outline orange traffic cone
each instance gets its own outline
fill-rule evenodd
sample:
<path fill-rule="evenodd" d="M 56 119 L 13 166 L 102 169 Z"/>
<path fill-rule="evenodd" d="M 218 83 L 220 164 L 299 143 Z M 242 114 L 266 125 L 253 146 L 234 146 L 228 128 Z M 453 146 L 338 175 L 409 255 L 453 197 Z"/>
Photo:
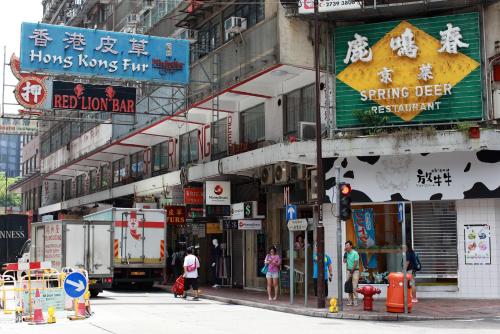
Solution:
<path fill-rule="evenodd" d="M 46 323 L 43 317 L 43 313 L 42 308 L 40 297 L 40 292 L 37 288 L 35 295 L 34 301 L 33 303 L 34 311 L 33 315 L 32 320 L 29 324 L 44 324 Z"/>

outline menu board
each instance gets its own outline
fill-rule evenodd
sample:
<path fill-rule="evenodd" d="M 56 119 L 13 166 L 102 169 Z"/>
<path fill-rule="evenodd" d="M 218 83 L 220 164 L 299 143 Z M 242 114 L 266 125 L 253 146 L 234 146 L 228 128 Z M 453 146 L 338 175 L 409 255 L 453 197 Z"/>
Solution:
<path fill-rule="evenodd" d="M 489 225 L 465 225 L 464 233 L 465 261 L 465 265 L 486 264 L 491 264 L 491 236 L 490 229 Z"/>

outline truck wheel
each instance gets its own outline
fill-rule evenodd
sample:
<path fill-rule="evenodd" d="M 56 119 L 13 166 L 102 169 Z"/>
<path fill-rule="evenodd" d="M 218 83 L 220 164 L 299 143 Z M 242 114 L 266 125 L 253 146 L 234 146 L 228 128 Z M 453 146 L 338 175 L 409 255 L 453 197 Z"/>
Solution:
<path fill-rule="evenodd" d="M 99 292 L 99 291 L 94 290 L 90 290 L 90 294 L 91 298 L 96 298 L 98 296 Z"/>

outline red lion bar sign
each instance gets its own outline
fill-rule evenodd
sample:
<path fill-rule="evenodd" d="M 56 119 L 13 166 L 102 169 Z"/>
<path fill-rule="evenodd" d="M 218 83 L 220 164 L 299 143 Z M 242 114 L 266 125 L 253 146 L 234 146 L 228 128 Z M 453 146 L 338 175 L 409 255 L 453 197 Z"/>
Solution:
<path fill-rule="evenodd" d="M 128 87 L 105 85 L 96 85 L 77 83 L 71 82 L 53 81 L 52 109 L 65 109 L 98 112 L 136 113 L 136 88 Z"/>

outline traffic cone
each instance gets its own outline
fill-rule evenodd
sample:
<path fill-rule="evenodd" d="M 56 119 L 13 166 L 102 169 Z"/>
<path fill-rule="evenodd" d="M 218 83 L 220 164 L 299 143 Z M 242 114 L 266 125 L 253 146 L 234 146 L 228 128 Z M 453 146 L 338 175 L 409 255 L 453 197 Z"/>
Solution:
<path fill-rule="evenodd" d="M 86 318 L 85 315 L 85 303 L 82 297 L 79 298 L 75 299 L 74 300 L 74 311 L 75 311 L 74 315 L 68 316 L 68 319 L 73 320 L 82 320 Z"/>
<path fill-rule="evenodd" d="M 92 313 L 90 305 L 90 292 L 88 291 L 84 294 L 85 306 L 85 315 L 88 319 L 92 314 Z"/>
<path fill-rule="evenodd" d="M 29 323 L 37 325 L 40 324 L 44 324 L 46 323 L 43 317 L 43 313 L 40 298 L 40 293 L 39 289 L 37 289 L 35 294 L 35 298 L 33 303 L 34 311 L 32 321 Z"/>

